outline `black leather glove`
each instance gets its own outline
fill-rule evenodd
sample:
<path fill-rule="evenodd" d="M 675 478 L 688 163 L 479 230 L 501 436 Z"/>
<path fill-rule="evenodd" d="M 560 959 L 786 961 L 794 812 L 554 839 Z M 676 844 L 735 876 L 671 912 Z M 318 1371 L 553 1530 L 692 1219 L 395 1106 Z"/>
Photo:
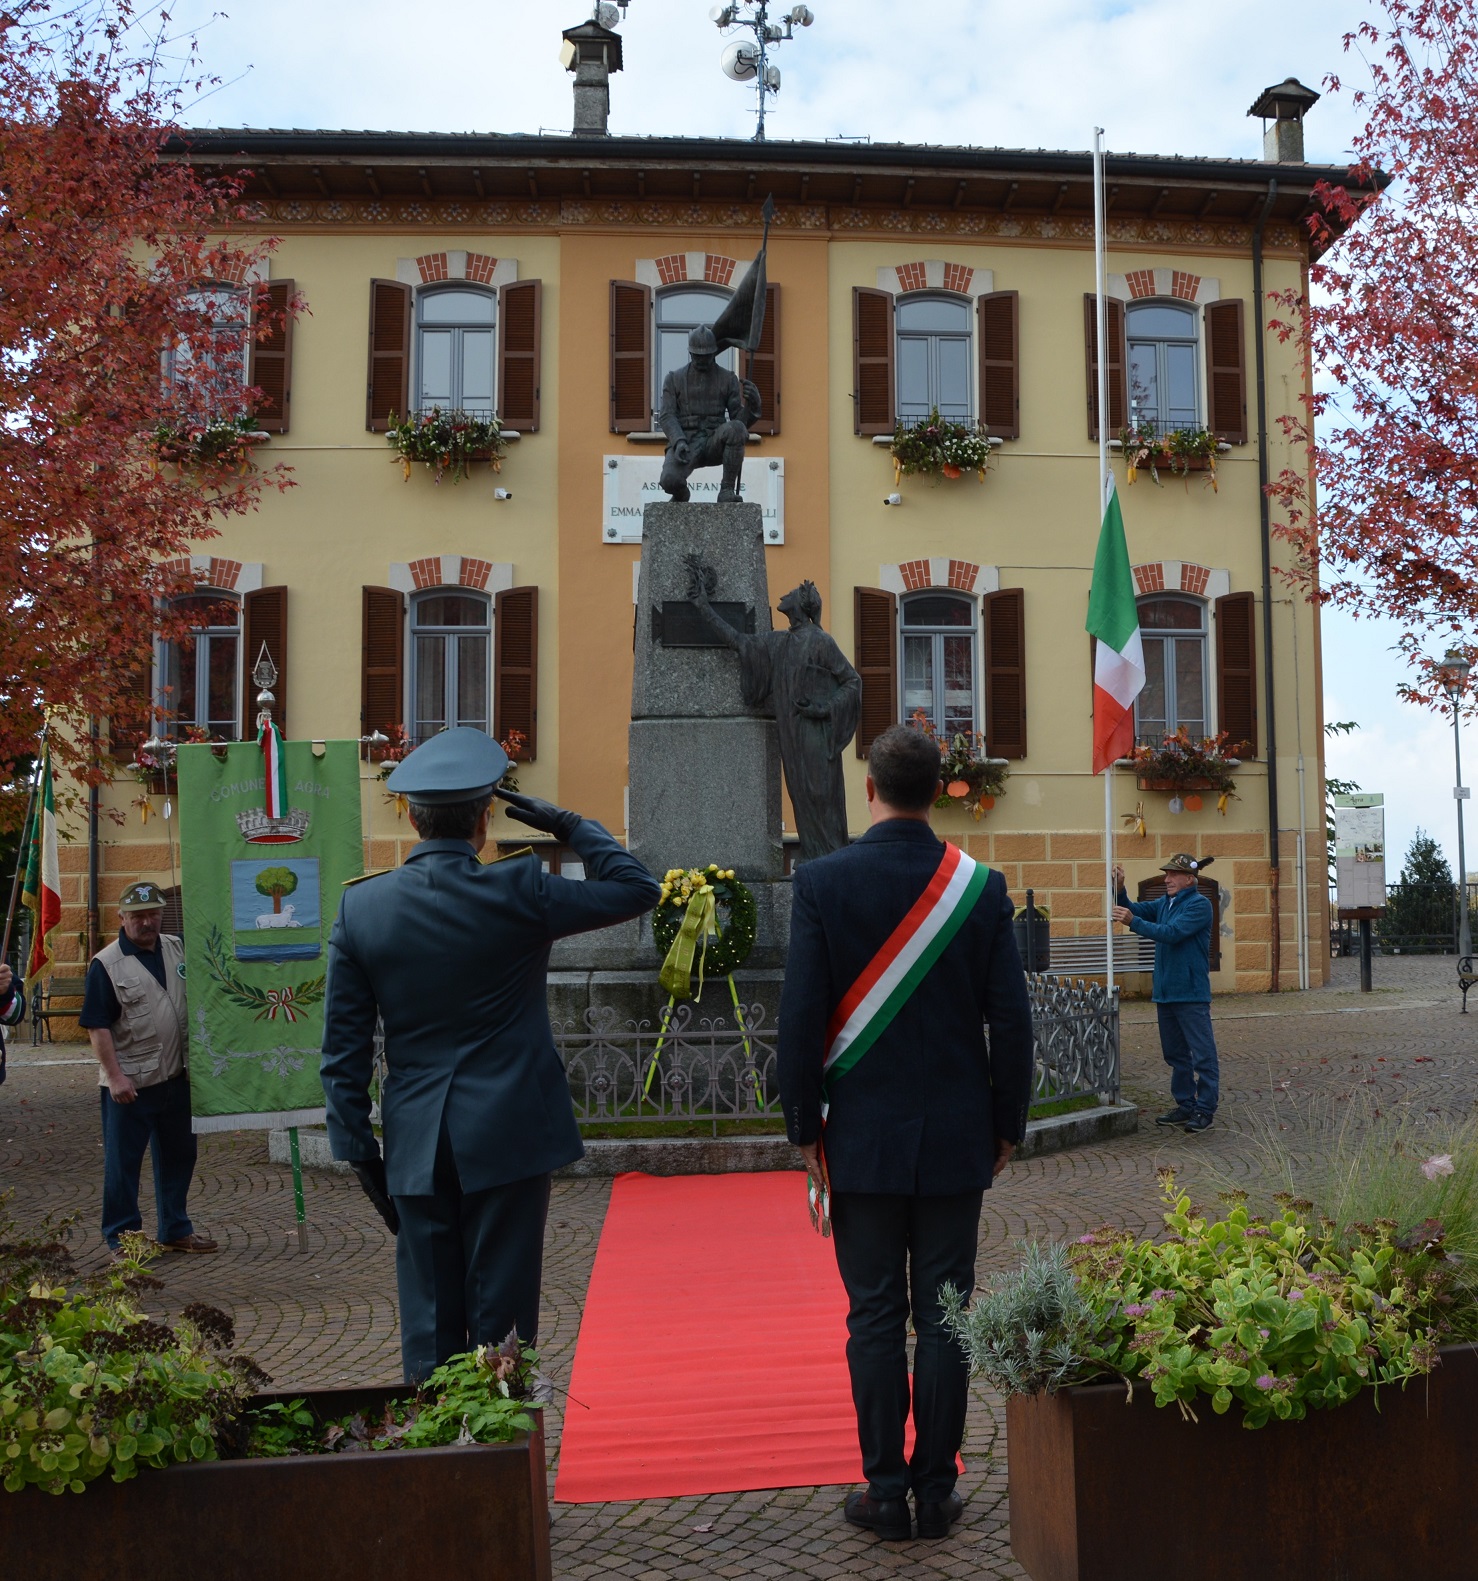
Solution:
<path fill-rule="evenodd" d="M 559 808 L 549 802 L 516 792 L 498 789 L 495 794 L 506 804 L 509 817 L 539 831 L 549 833 L 562 842 L 567 842 L 581 821 L 580 814 Z"/>
<path fill-rule="evenodd" d="M 352 1160 L 351 1166 L 364 1192 L 391 1233 L 397 1235 L 400 1227 L 398 1212 L 394 1202 L 388 1191 L 386 1169 L 382 1158 Z"/>

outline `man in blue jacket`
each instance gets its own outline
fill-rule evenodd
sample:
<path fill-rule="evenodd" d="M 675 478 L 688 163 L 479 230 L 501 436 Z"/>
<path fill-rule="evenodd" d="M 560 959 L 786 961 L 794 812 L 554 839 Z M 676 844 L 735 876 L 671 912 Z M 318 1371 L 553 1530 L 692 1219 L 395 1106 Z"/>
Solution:
<path fill-rule="evenodd" d="M 779 1015 L 778 1075 L 788 1134 L 802 1150 L 818 1196 L 828 1188 L 837 1263 L 850 1301 L 847 1353 L 867 1490 L 846 1498 L 845 1517 L 888 1541 L 912 1536 L 908 1491 L 912 1490 L 919 1537 L 945 1537 L 964 1507 L 955 1486 L 968 1395 L 968 1364 L 959 1343 L 943 1328 L 939 1291 L 946 1282 L 968 1296 L 973 1289 L 982 1198 L 1025 1134 L 1034 1060 L 1029 996 L 1012 929 L 1012 906 L 1002 877 L 933 834 L 928 813 L 941 789 L 939 748 L 923 731 L 900 725 L 878 735 L 869 752 L 866 792 L 872 827 L 849 846 L 796 869 L 790 942 Z M 910 1397 L 906 1336 L 910 1310 L 917 1338 L 913 1376 L 914 1451 L 905 1461 L 904 1440 Z"/>
<path fill-rule="evenodd" d="M 1209 961 L 1213 912 L 1210 900 L 1197 889 L 1197 875 L 1215 860 L 1176 853 L 1164 865 L 1166 896 L 1143 902 L 1131 902 L 1125 890 L 1123 868 L 1114 868 L 1118 902 L 1112 918 L 1156 943 L 1151 997 L 1156 1003 L 1163 1056 L 1171 1070 L 1171 1090 L 1175 1108 L 1157 1118 L 1158 1126 L 1181 1126 L 1191 1135 L 1211 1128 L 1218 1101 L 1219 1066 L 1210 1013 Z"/>
<path fill-rule="evenodd" d="M 599 824 L 530 797 L 499 790 L 511 816 L 566 843 L 585 863 L 584 882 L 547 875 L 530 851 L 485 866 L 477 857 L 487 838 L 493 792 L 509 763 L 500 746 L 482 731 L 462 726 L 432 737 L 395 768 L 386 785 L 406 797 L 420 841 L 400 868 L 353 881 L 345 890 L 329 944 L 322 1075 L 333 1156 L 349 1162 L 396 1241 L 404 1378 L 417 1382 L 452 1355 L 503 1339 L 513 1327 L 530 1344 L 537 1335 L 544 1233 L 552 1170 L 583 1156 L 583 1147 L 546 1007 L 546 971 L 553 940 L 634 917 L 655 905 L 660 886 Z M 383 1020 L 385 1073 L 380 1094 L 384 1158 L 371 1126 L 370 1089 L 376 1016 Z"/>

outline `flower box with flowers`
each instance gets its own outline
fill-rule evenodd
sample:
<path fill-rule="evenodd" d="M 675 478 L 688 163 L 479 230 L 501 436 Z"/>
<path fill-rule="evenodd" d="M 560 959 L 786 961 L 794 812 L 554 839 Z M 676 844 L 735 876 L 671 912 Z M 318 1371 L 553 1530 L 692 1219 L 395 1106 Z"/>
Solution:
<path fill-rule="evenodd" d="M 982 483 L 991 460 L 992 448 L 985 428 L 981 424 L 957 423 L 941 417 L 935 407 L 927 419 L 911 424 L 901 421 L 896 426 L 890 450 L 895 467 L 895 482 L 905 475 L 928 475 L 955 480 L 972 470 Z"/>
<path fill-rule="evenodd" d="M 1229 753 L 1230 738 L 1225 731 L 1214 737 L 1193 738 L 1183 727 L 1174 733 L 1165 735 L 1158 746 L 1138 745 L 1131 755 L 1136 771 L 1136 785 L 1143 790 L 1167 792 L 1191 811 L 1200 810 L 1200 791 L 1215 792 L 1218 797 L 1218 810 L 1225 815 L 1227 803 L 1236 793 L 1232 772 L 1241 761 Z M 1171 811 L 1181 810 L 1172 804 Z"/>
<path fill-rule="evenodd" d="M 909 723 L 934 739 L 940 748 L 943 791 L 934 805 L 940 810 L 959 806 L 978 821 L 993 808 L 997 797 L 1004 795 L 1009 772 L 1008 760 L 986 756 L 985 739 L 979 732 L 956 733 L 948 737 L 941 737 L 922 710 L 915 710 Z"/>
<path fill-rule="evenodd" d="M 1120 430 L 1119 441 L 1126 466 L 1126 482 L 1132 486 L 1140 469 L 1148 469 L 1153 483 L 1160 485 L 1160 470 L 1166 470 L 1185 477 L 1192 471 L 1208 473 L 1207 481 L 1214 492 L 1218 492 L 1216 469 L 1221 443 L 1215 435 L 1203 428 L 1184 428 L 1161 434 L 1154 422 L 1145 421 L 1128 425 Z"/>
<path fill-rule="evenodd" d="M 231 418 L 219 417 L 199 422 L 181 418 L 162 419 L 146 438 L 156 462 L 208 473 L 244 473 L 250 468 L 253 447 L 269 441 L 270 435 L 260 429 L 256 416 L 248 414 Z"/>
<path fill-rule="evenodd" d="M 472 462 L 489 462 L 494 473 L 499 473 L 506 448 L 500 421 L 495 417 L 481 417 L 459 410 L 434 407 L 401 419 L 392 414 L 385 438 L 396 454 L 407 482 L 411 475 L 412 463 L 419 461 L 432 470 L 436 484 L 450 471 L 454 484 L 469 476 Z"/>

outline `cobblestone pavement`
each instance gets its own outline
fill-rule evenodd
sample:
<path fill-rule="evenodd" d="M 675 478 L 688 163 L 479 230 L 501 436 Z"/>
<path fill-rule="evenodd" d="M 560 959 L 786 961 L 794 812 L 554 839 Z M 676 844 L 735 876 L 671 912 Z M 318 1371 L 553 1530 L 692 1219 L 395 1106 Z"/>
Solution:
<path fill-rule="evenodd" d="M 1270 1132 L 1299 1148 L 1317 1146 L 1317 1123 L 1352 1095 L 1446 1113 L 1466 1112 L 1478 1099 L 1478 1016 L 1462 1017 L 1451 958 L 1380 959 L 1375 962 L 1376 993 L 1359 995 L 1357 962 L 1337 961 L 1334 985 L 1305 995 L 1223 998 L 1213 1007 L 1222 1055 L 1223 1099 L 1215 1130 L 1195 1138 L 1145 1125 L 1135 1136 L 1018 1165 L 987 1198 L 981 1238 L 981 1271 L 1005 1265 L 1021 1236 L 1067 1237 L 1111 1220 L 1146 1233 L 1157 1224 L 1156 1168 L 1173 1164 L 1191 1184 L 1258 1174 L 1259 1148 Z M 162 1305 L 172 1310 L 202 1298 L 232 1311 L 242 1346 L 287 1388 L 399 1378 L 391 1243 L 351 1179 L 309 1173 L 307 1255 L 297 1249 L 289 1171 L 268 1163 L 263 1133 L 203 1137 L 191 1213 L 222 1242 L 216 1257 L 162 1258 Z M 948 1542 L 881 1545 L 840 1520 L 841 1488 L 824 1488 L 558 1508 L 553 1533 L 557 1577 L 1023 1577 L 1009 1556 L 1002 1407 L 981 1387 L 972 1397 L 966 1446 L 966 1516 Z M 83 1261 L 101 1259 L 97 1223 L 101 1170 L 95 1077 L 83 1046 L 14 1047 L 10 1079 L 0 1091 L 0 1189 L 13 1192 L 12 1211 L 24 1225 L 51 1213 L 80 1212 Z M 583 1299 L 609 1193 L 608 1181 L 556 1182 L 548 1232 L 541 1346 L 555 1379 L 568 1378 Z M 1151 1005 L 1131 1002 L 1124 1012 L 1124 1089 L 1152 1115 L 1167 1104 Z M 555 1409 L 548 1424 L 551 1461 L 557 1460 L 561 1418 Z M 150 1228 L 151 1193 L 145 1181 L 145 1224 Z"/>

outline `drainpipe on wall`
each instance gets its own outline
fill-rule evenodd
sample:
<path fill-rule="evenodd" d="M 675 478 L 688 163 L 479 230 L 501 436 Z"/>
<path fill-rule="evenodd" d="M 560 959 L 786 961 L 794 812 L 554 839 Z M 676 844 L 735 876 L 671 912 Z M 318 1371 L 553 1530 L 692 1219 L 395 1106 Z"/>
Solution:
<path fill-rule="evenodd" d="M 1265 225 L 1277 194 L 1277 180 L 1269 180 L 1267 195 L 1253 232 L 1252 245 L 1253 268 L 1255 380 L 1261 544 L 1264 669 L 1264 702 L 1267 773 L 1267 816 L 1269 836 L 1269 883 L 1271 950 L 1270 993 L 1279 992 L 1281 941 L 1279 899 L 1281 866 L 1280 861 L 1277 780 L 1276 726 L 1273 645 L 1271 540 L 1265 373 L 1263 283 L 1263 238 Z"/>
<path fill-rule="evenodd" d="M 99 879 L 99 810 L 100 794 L 98 785 L 94 783 L 89 787 L 88 810 L 88 883 L 87 906 L 87 960 L 89 963 L 100 947 Z M 90 720 L 91 759 L 97 765 L 99 732 L 97 717 Z"/>

